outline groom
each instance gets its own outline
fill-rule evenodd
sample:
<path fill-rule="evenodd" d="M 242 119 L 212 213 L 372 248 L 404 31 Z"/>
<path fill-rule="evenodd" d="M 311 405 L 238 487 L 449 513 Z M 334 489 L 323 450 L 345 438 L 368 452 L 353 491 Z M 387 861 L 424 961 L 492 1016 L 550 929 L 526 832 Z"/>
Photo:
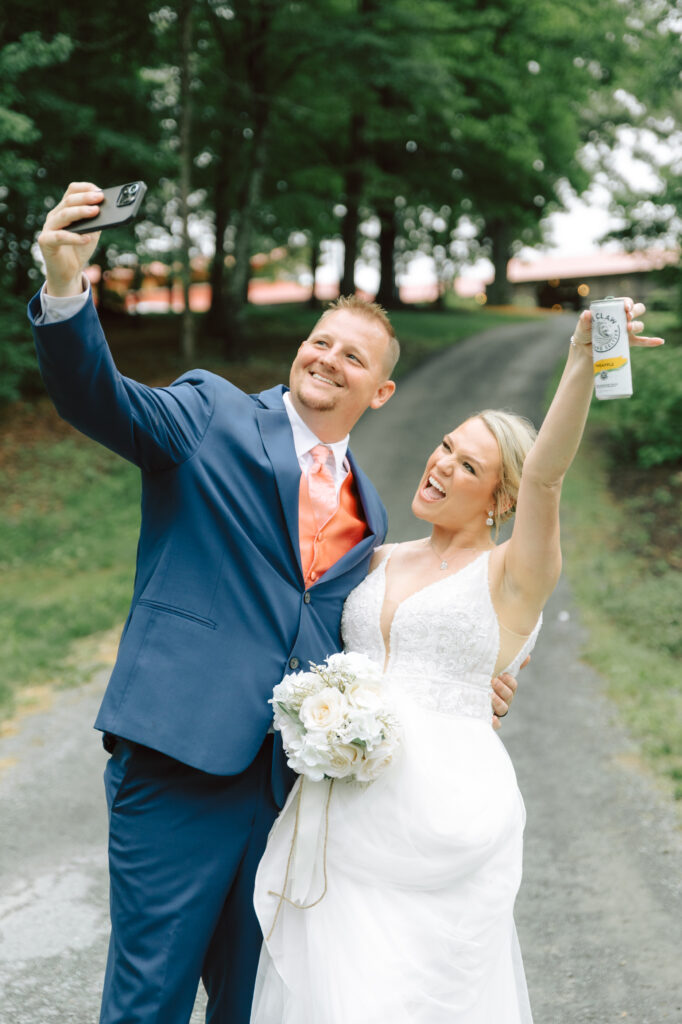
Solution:
<path fill-rule="evenodd" d="M 390 376 L 399 351 L 393 330 L 381 308 L 349 298 L 325 313 L 299 349 L 292 366 L 289 391 L 280 386 L 250 397 L 206 370 L 191 370 L 167 388 L 150 388 L 119 375 L 106 344 L 83 272 L 99 238 L 65 231 L 72 221 L 97 214 L 101 192 L 91 183 L 73 183 L 48 217 L 38 240 L 46 262 L 46 285 L 28 306 L 44 382 L 60 414 L 79 429 L 141 467 L 142 517 L 133 597 L 112 675 L 96 722 L 111 755 L 104 774 L 110 824 L 109 855 L 112 928 L 100 1024 L 187 1024 L 201 977 L 208 992 L 207 1020 L 213 1024 L 247 1024 L 261 939 L 252 905 L 253 878 L 268 832 L 292 782 L 278 736 L 271 736 L 268 697 L 281 676 L 339 649 L 339 618 L 346 595 L 365 577 L 373 549 L 383 542 L 388 521 L 379 497 L 347 447 L 349 431 L 367 408 L 379 409 L 396 390 Z M 495 681 L 494 709 L 503 715 L 517 684 L 509 677 Z"/>

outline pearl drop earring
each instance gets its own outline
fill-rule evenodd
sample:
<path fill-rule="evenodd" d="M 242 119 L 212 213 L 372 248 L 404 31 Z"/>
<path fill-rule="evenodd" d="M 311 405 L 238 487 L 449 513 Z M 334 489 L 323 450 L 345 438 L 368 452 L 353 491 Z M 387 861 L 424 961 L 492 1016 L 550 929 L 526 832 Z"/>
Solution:
<path fill-rule="evenodd" d="M 493 512 L 493 510 L 488 510 L 487 514 L 486 525 L 490 527 L 494 525 Z"/>

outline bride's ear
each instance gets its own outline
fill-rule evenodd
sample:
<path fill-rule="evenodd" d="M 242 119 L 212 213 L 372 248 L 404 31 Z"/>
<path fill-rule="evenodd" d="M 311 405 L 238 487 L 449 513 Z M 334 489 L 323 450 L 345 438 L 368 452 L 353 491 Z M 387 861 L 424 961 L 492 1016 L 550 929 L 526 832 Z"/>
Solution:
<path fill-rule="evenodd" d="M 499 518 L 502 519 L 513 513 L 516 504 L 513 498 L 509 495 L 496 492 L 494 497 L 495 503 L 495 509 Z"/>

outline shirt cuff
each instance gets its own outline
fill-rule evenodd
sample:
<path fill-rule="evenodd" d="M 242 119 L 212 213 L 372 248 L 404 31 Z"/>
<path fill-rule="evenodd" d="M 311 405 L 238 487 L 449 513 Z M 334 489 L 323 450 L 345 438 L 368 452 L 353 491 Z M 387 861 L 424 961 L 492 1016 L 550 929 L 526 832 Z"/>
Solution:
<path fill-rule="evenodd" d="M 63 321 L 71 318 L 81 311 L 90 298 L 91 288 L 89 279 L 83 273 L 82 278 L 84 291 L 79 295 L 63 297 L 52 296 L 46 293 L 46 282 L 40 292 L 40 299 L 42 312 L 35 320 L 35 325 L 45 325 Z"/>

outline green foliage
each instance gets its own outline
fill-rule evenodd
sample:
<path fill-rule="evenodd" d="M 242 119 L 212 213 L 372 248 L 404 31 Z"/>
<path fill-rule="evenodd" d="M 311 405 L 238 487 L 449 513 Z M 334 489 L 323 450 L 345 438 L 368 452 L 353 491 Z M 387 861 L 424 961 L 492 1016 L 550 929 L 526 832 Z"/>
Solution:
<path fill-rule="evenodd" d="M 649 647 L 654 634 L 656 646 L 663 652 L 677 658 L 682 657 L 682 634 L 679 621 L 680 578 L 678 572 L 664 568 L 660 574 L 645 573 L 635 579 L 631 579 L 628 586 L 622 586 L 622 580 L 606 580 L 601 597 L 601 606 L 607 618 L 620 624 L 631 642 L 642 643 Z"/>
<path fill-rule="evenodd" d="M 682 460 L 682 348 L 664 348 L 658 351 L 633 351 L 632 365 L 634 394 L 630 399 L 595 403 L 595 419 L 603 432 L 611 451 L 618 462 L 633 462 L 642 467 L 650 467 Z"/>
<path fill-rule="evenodd" d="M 69 181 L 89 180 L 104 186 L 149 174 L 153 181 L 156 176 L 159 125 L 151 109 L 150 87 L 140 76 L 140 67 L 150 48 L 149 3 L 129 0 L 93 8 L 64 5 L 47 10 L 41 0 L 6 0 L 0 25 L 0 259 L 3 289 L 26 298 L 38 276 L 31 249 L 47 210 L 55 205 Z"/>
<path fill-rule="evenodd" d="M 27 323 L 25 302 L 10 295 L 0 293 L 0 407 L 4 404 L 18 399 L 23 390 L 37 388 L 39 379 L 35 353 Z"/>
<path fill-rule="evenodd" d="M 192 133 L 187 146 L 181 137 L 180 34 L 187 1 L 120 0 L 115 6 L 44 5 L 43 0 L 6 0 L 0 25 L 0 256 L 3 290 L 25 297 L 38 273 L 30 250 L 44 217 L 70 180 L 93 180 L 102 185 L 143 176 L 151 186 L 145 204 L 145 222 L 117 234 L 107 233 L 97 259 L 106 266 L 134 247 L 140 257 L 173 261 L 179 247 L 178 170 L 182 147 L 191 151 L 193 181 L 190 199 L 194 250 L 208 252 L 207 235 L 213 230 L 217 248 L 212 280 L 216 331 L 240 319 L 223 315 L 222 296 L 242 314 L 253 252 L 304 233 L 316 253 L 322 240 L 343 234 L 349 254 L 358 222 L 375 213 L 381 224 L 382 271 L 392 277 L 397 256 L 404 263 L 418 248 L 435 255 L 443 280 L 482 247 L 494 257 L 502 278 L 510 248 L 538 240 L 544 216 L 562 205 L 566 183 L 581 192 L 592 177 L 575 155 L 583 142 L 602 150 L 629 114 L 613 97 L 636 66 L 642 93 L 658 91 L 641 66 L 651 66 L 658 39 L 670 80 L 675 66 L 668 36 L 655 29 L 673 0 L 660 0 L 636 23 L 637 0 L 575 0 L 569 7 L 546 0 L 344 0 L 231 0 L 198 0 L 190 5 L 194 40 L 191 58 Z M 377 240 L 365 239 L 367 252 L 376 257 Z M 680 180 L 671 167 L 670 189 Z"/>

